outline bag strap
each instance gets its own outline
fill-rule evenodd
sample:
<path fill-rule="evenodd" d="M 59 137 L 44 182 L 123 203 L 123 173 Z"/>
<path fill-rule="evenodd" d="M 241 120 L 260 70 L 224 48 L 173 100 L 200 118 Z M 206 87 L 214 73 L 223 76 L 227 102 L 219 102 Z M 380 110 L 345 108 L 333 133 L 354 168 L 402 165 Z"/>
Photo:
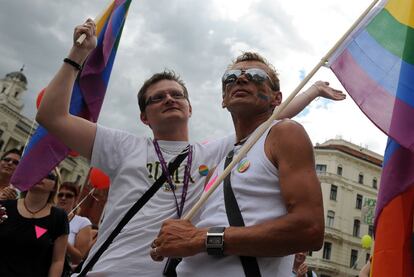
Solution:
<path fill-rule="evenodd" d="M 85 266 L 82 270 L 78 277 L 86 276 L 87 272 L 93 267 L 100 257 L 109 246 L 115 238 L 120 232 L 123 228 L 132 218 L 149 200 L 159 189 L 163 185 L 167 179 L 163 173 L 154 183 L 137 201 L 128 211 L 121 220 L 106 240 L 101 246 L 95 253 L 94 255 Z M 174 172 L 179 166 L 188 154 L 188 152 L 184 152 L 179 155 L 176 158 L 173 162 L 169 164 L 168 168 L 169 172 Z M 187 149 L 183 150 L 186 151 Z"/>
<path fill-rule="evenodd" d="M 230 224 L 230 226 L 237 226 L 241 227 L 245 226 L 243 218 L 238 204 L 231 186 L 231 182 L 230 179 L 231 173 L 225 177 L 224 182 L 223 190 L 224 194 L 224 199 L 227 217 Z M 246 277 L 260 277 L 261 275 L 257 260 L 255 257 L 244 256 L 240 256 L 240 258 L 243 268 Z M 229 165 L 233 158 L 234 149 L 227 154 L 225 162 L 225 168 Z"/>

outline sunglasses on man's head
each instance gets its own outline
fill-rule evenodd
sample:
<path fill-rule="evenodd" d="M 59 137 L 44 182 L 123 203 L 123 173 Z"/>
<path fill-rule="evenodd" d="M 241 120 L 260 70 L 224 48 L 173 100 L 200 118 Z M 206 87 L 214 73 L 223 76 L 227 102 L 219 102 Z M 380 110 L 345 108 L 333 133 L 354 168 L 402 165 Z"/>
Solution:
<path fill-rule="evenodd" d="M 51 173 L 49 173 L 45 178 L 50 180 L 54 181 L 58 178 L 57 177 L 55 174 Z"/>
<path fill-rule="evenodd" d="M 76 196 L 72 193 L 67 193 L 59 192 L 57 195 L 58 198 L 62 198 L 64 197 L 68 199 L 70 199 Z"/>
<path fill-rule="evenodd" d="M 168 94 L 171 98 L 178 100 L 184 99 L 187 97 L 180 91 L 176 90 L 172 90 L 170 91 L 160 92 L 148 97 L 148 98 L 145 103 L 145 106 L 157 103 L 160 103 L 164 101 L 167 97 Z"/>
<path fill-rule="evenodd" d="M 240 76 L 244 74 L 250 82 L 251 81 L 252 81 L 258 84 L 264 83 L 263 82 L 267 79 L 270 83 L 273 89 L 274 85 L 271 79 L 267 73 L 263 70 L 258 68 L 250 68 L 245 70 L 243 69 L 233 69 L 227 70 L 224 74 L 222 78 L 222 82 L 224 86 L 231 84 L 232 84 L 237 81 L 237 80 Z"/>

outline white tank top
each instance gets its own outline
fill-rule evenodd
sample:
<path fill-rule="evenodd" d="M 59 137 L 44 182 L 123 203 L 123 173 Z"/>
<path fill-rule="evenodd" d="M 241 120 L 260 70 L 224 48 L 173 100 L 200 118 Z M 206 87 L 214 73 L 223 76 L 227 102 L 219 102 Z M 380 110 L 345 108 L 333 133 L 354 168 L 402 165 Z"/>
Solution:
<path fill-rule="evenodd" d="M 287 213 L 286 207 L 281 194 L 277 169 L 267 157 L 264 150 L 264 144 L 271 126 L 260 138 L 248 153 L 233 169 L 231 173 L 231 184 L 246 226 L 254 225 L 283 216 Z M 220 258 L 209 256 L 204 252 L 192 257 L 184 258 L 177 268 L 178 276 L 244 276 L 243 269 L 239 257 L 235 256 L 228 256 Z M 193 221 L 197 227 L 229 226 L 224 203 L 223 182 L 212 194 L 205 205 L 195 217 Z M 293 255 L 281 257 L 257 258 L 262 276 L 290 276 L 293 265 Z M 216 177 L 224 171 L 224 159 L 217 167 L 211 178 L 206 190 Z M 235 154 L 240 150 L 241 146 L 235 146 Z M 242 167 L 248 163 L 248 167 L 244 172 Z M 272 126 L 278 122 L 279 121 L 275 121 Z"/>

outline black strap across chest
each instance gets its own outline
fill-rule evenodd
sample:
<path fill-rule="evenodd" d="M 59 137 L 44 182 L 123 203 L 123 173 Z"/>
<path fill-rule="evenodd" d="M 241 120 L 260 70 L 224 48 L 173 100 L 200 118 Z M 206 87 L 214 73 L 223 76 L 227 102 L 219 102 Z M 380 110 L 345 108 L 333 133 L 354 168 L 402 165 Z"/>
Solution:
<path fill-rule="evenodd" d="M 89 261 L 83 268 L 78 277 L 86 276 L 87 272 L 94 266 L 100 257 L 109 246 L 115 238 L 120 232 L 123 228 L 132 218 L 149 200 L 160 188 L 166 181 L 167 177 L 163 173 L 154 183 L 136 202 L 128 211 L 121 220 L 105 241 Z M 169 164 L 168 169 L 169 172 L 174 172 L 188 155 L 188 152 L 179 154 L 173 162 Z"/>
<path fill-rule="evenodd" d="M 241 227 L 245 226 L 243 218 L 232 188 L 230 179 L 231 177 L 231 173 L 225 177 L 223 189 L 225 206 L 228 219 L 230 226 L 236 226 Z M 244 256 L 240 256 L 240 258 L 243 268 L 246 277 L 260 277 L 261 275 L 257 260 L 255 257 Z M 233 150 L 228 153 L 226 157 L 224 169 L 230 164 L 233 158 L 234 152 Z"/>

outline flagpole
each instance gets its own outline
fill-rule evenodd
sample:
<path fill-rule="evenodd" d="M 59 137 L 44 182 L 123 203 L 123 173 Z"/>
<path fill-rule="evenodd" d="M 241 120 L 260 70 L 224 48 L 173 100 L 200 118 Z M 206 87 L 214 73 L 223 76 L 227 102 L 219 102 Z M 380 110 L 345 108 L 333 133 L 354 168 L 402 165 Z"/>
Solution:
<path fill-rule="evenodd" d="M 108 10 L 114 3 L 115 2 L 111 0 L 109 5 L 102 11 L 101 12 L 94 20 L 95 24 L 100 21 Z M 84 33 L 82 33 L 80 37 L 76 40 L 76 44 L 79 46 L 81 45 L 86 38 L 86 34 Z"/>
<path fill-rule="evenodd" d="M 73 208 L 68 215 L 68 216 L 74 213 L 77 209 L 86 199 L 89 195 L 93 194 L 94 190 L 95 192 L 95 187 L 91 190 L 90 190 L 88 194 Z"/>
<path fill-rule="evenodd" d="M 320 61 L 313 69 L 301 82 L 286 100 L 274 110 L 272 116 L 258 127 L 252 135 L 252 139 L 249 139 L 242 147 L 239 152 L 225 169 L 221 175 L 217 178 L 208 191 L 205 192 L 191 209 L 184 217 L 185 220 L 191 220 L 195 214 L 207 200 L 209 197 L 231 171 L 236 164 L 241 160 L 256 142 L 279 116 L 284 109 L 315 74 L 320 68 L 328 62 L 328 59 L 346 39 L 351 32 L 359 25 L 364 18 L 380 0 L 374 0 L 370 5 L 358 18 L 354 23 L 332 48 Z"/>

